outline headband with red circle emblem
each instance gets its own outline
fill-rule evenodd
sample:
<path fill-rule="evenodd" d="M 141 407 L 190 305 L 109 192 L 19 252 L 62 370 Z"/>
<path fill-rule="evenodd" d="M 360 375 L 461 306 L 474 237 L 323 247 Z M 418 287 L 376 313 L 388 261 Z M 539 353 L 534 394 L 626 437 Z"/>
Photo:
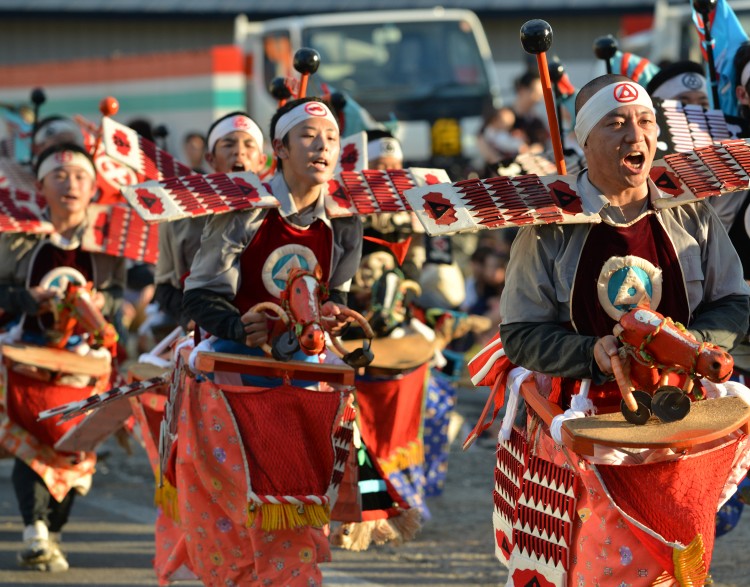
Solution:
<path fill-rule="evenodd" d="M 640 105 L 654 112 L 654 108 L 651 98 L 643 87 L 631 81 L 619 81 L 603 87 L 587 100 L 576 115 L 575 132 L 579 145 L 583 146 L 591 131 L 601 119 L 611 111 L 623 106 L 632 105 Z"/>

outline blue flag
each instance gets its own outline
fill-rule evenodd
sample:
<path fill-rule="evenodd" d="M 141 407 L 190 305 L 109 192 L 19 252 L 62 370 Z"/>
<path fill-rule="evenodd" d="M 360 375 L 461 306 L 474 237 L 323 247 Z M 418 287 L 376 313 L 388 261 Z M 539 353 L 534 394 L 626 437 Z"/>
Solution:
<path fill-rule="evenodd" d="M 738 112 L 738 105 L 735 93 L 738 72 L 733 72 L 733 61 L 735 53 L 741 44 L 749 39 L 733 10 L 726 0 L 718 0 L 715 10 L 709 14 L 709 24 L 712 41 L 711 46 L 713 51 L 716 74 L 716 80 L 711 80 L 710 72 L 706 75 L 710 85 L 712 81 L 717 84 L 719 104 L 713 104 L 713 95 L 709 92 L 713 108 L 721 109 L 725 114 L 737 116 Z M 697 13 L 693 5 L 692 12 L 692 17 L 698 33 L 705 62 L 708 63 L 707 55 L 708 48 L 705 38 L 705 29 L 702 15 Z"/>

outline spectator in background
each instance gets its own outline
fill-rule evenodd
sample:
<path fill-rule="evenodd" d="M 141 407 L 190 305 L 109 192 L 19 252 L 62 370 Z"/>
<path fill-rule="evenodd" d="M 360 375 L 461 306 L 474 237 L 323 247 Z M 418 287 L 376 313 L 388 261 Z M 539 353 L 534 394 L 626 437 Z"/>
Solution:
<path fill-rule="evenodd" d="M 480 243 L 470 258 L 471 272 L 466 281 L 466 295 L 461 309 L 467 313 L 484 316 L 490 319 L 493 325 L 499 325 L 501 318 L 499 308 L 500 297 L 505 283 L 505 270 L 508 260 L 508 255 L 498 247 Z M 472 336 L 470 340 L 463 341 L 466 349 L 477 343 L 483 344 L 485 341 Z M 492 336 L 495 331 L 493 327 L 486 338 Z"/>
<path fill-rule="evenodd" d="M 695 62 L 687 60 L 669 64 L 662 68 L 649 82 L 646 86 L 646 90 L 652 98 L 668 99 L 680 101 L 684 105 L 695 104 L 709 109 L 708 87 L 703 66 Z"/>
<path fill-rule="evenodd" d="M 513 129 L 521 132 L 526 143 L 532 152 L 539 152 L 544 151 L 549 140 L 549 133 L 546 121 L 538 116 L 537 107 L 543 99 L 542 85 L 538 73 L 529 69 L 516 80 L 514 85 L 516 94 L 513 108 L 516 118 Z"/>
<path fill-rule="evenodd" d="M 501 107 L 493 111 L 484 121 L 477 138 L 477 147 L 484 160 L 485 166 L 483 176 L 497 176 L 497 166 L 503 161 L 514 159 L 518 154 L 528 151 L 525 132 L 514 128 L 516 123 L 516 115 L 511 107 Z"/>
<path fill-rule="evenodd" d="M 191 132 L 184 136 L 183 145 L 183 150 L 186 162 L 195 173 L 206 173 L 203 163 L 206 152 L 206 140 L 204 136 L 197 132 Z"/>

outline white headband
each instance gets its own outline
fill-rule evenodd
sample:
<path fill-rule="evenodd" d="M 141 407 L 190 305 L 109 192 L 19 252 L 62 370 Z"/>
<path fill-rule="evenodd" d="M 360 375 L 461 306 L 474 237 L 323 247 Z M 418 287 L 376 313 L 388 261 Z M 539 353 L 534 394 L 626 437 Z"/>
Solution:
<path fill-rule="evenodd" d="M 276 124 L 274 136 L 280 140 L 295 126 L 301 122 L 313 118 L 323 118 L 330 121 L 338 128 L 338 122 L 328 107 L 323 103 L 316 101 L 310 101 L 298 105 L 282 115 L 278 120 Z"/>
<path fill-rule="evenodd" d="M 211 130 L 207 140 L 207 148 L 209 153 L 212 152 L 216 142 L 223 137 L 233 132 L 238 131 L 244 132 L 250 135 L 255 141 L 260 151 L 263 151 L 263 135 L 259 126 L 251 119 L 244 115 L 237 115 L 224 119 Z"/>
<path fill-rule="evenodd" d="M 701 91 L 707 94 L 707 82 L 705 77 L 695 72 L 690 71 L 677 75 L 661 84 L 657 89 L 652 92 L 652 97 L 664 99 L 674 99 L 682 93 L 688 91 Z"/>
<path fill-rule="evenodd" d="M 744 88 L 750 80 L 750 61 L 747 62 L 743 68 L 740 78 L 740 86 L 741 84 Z"/>
<path fill-rule="evenodd" d="M 38 169 L 37 175 L 37 179 L 41 181 L 47 174 L 56 169 L 65 166 L 76 166 L 85 170 L 93 179 L 97 176 L 93 165 L 87 156 L 81 153 L 74 151 L 57 151 L 46 157 L 41 163 Z"/>
<path fill-rule="evenodd" d="M 403 153 L 400 144 L 397 139 L 390 137 L 383 137 L 369 142 L 367 146 L 367 152 L 368 160 L 372 161 L 381 157 L 393 157 L 403 162 Z"/>
<path fill-rule="evenodd" d="M 73 120 L 61 118 L 62 119 L 56 119 L 46 123 L 35 132 L 33 139 L 36 143 L 41 142 L 60 134 L 67 133 L 73 134 L 76 138 L 75 142 L 82 146 L 84 141 L 80 126 Z"/>
<path fill-rule="evenodd" d="M 632 105 L 644 106 L 654 112 L 653 104 L 650 97 L 643 87 L 633 82 L 619 81 L 602 88 L 597 92 L 584 104 L 576 115 L 575 132 L 579 145 L 583 147 L 591 131 L 601 119 L 611 111 L 623 106 Z"/>

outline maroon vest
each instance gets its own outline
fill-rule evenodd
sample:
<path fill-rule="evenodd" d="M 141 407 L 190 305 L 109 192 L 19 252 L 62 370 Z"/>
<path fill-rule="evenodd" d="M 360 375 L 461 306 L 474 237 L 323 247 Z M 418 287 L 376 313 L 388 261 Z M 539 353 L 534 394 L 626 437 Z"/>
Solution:
<path fill-rule="evenodd" d="M 599 298 L 597 284 L 604 266 L 610 258 L 630 256 L 642 258 L 661 270 L 661 299 L 654 309 L 678 322 L 688 325 L 690 314 L 684 277 L 672 242 L 655 213 L 648 212 L 630 226 L 614 226 L 604 222 L 591 226 L 579 259 L 570 303 L 573 326 L 578 333 L 602 337 L 611 333 L 617 321 L 607 314 Z M 647 292 L 653 292 L 653 281 L 641 268 L 623 263 L 623 267 L 611 274 L 606 292 L 609 303 L 625 312 L 631 308 L 619 303 L 623 292 L 626 297 L 629 291 L 628 278 L 634 282 L 633 292 L 641 289 Z M 592 386 L 589 397 L 603 411 L 610 411 L 606 408 L 618 409 L 621 395 L 616 383 Z M 564 403 L 568 403 L 569 397 L 564 397 Z"/>
<path fill-rule="evenodd" d="M 294 226 L 282 218 L 278 210 L 272 208 L 267 213 L 253 239 L 242 254 L 240 260 L 241 281 L 237 294 L 232 303 L 243 313 L 257 303 L 268 301 L 279 303 L 278 291 L 284 289 L 289 270 L 294 267 L 313 270 L 316 264 L 320 265 L 323 271 L 322 283 L 327 283 L 330 278 L 332 260 L 333 240 L 332 230 L 320 219 L 315 220 L 308 228 L 302 229 Z"/>
<path fill-rule="evenodd" d="M 36 253 L 30 268 L 30 275 L 28 284 L 29 288 L 39 285 L 43 277 L 51 270 L 60 267 L 71 267 L 77 270 L 90 282 L 94 279 L 93 262 L 90 252 L 83 251 L 80 247 L 70 250 L 60 249 L 49 241 L 40 246 Z M 53 327 L 53 321 L 51 312 L 39 317 L 39 321 L 29 316 L 25 321 L 23 327 L 26 332 L 42 333 L 43 329 L 47 329 Z"/>

